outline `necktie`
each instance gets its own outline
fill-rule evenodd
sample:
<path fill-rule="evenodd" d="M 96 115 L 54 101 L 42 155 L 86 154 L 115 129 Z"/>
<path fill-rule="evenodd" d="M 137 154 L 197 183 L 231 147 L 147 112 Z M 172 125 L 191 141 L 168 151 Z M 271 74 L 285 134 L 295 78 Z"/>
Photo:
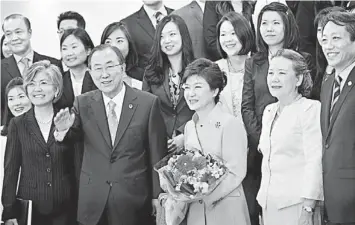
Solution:
<path fill-rule="evenodd" d="M 23 66 L 23 71 L 22 69 L 21 74 L 23 77 L 26 73 L 29 67 L 29 59 L 24 57 L 25 58 L 23 58 L 19 61 L 21 62 Z"/>
<path fill-rule="evenodd" d="M 118 126 L 118 121 L 116 113 L 114 109 L 115 109 L 116 103 L 112 101 L 109 101 L 108 106 L 108 119 L 109 131 L 110 131 L 112 146 L 114 143 Z"/>
<path fill-rule="evenodd" d="M 164 17 L 162 13 L 159 11 L 157 11 L 154 15 L 154 16 L 156 20 L 156 27 L 157 27 L 159 23 L 163 18 Z"/>
<path fill-rule="evenodd" d="M 331 118 L 332 116 L 332 115 L 334 107 L 338 100 L 340 95 L 341 90 L 340 90 L 342 79 L 340 76 L 336 76 L 334 80 L 333 96 L 332 101 L 330 112 Z"/>

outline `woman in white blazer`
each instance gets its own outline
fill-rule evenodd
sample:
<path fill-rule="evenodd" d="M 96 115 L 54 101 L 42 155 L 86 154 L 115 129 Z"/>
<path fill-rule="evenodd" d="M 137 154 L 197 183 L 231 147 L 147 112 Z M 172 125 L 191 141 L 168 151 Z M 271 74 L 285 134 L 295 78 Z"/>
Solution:
<path fill-rule="evenodd" d="M 262 168 L 262 180 L 257 199 L 263 210 L 263 217 L 264 225 L 292 225 L 307 224 L 314 225 L 319 223 L 319 211 L 315 212 L 316 202 L 323 199 L 322 176 L 322 141 L 320 125 L 320 102 L 306 98 L 310 94 L 312 83 L 305 59 L 297 52 L 285 49 L 277 54 L 270 63 L 267 79 L 268 86 L 271 94 L 279 100 L 269 105 L 265 108 L 262 121 L 262 130 L 259 145 L 259 149 L 263 155 Z"/>
<path fill-rule="evenodd" d="M 223 16 L 217 25 L 217 48 L 222 58 L 216 62 L 222 71 L 225 72 L 228 81 L 220 96 L 220 102 L 224 110 L 234 116 L 243 123 L 241 112 L 242 93 L 245 62 L 255 43 L 255 37 L 252 29 L 247 19 L 243 15 L 236 12 L 229 12 Z"/>

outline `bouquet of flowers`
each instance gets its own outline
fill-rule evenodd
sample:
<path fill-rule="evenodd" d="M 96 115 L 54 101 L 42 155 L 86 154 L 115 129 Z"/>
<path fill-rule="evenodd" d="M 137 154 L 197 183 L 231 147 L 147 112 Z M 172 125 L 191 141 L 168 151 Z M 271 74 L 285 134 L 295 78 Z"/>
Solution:
<path fill-rule="evenodd" d="M 166 224 L 171 225 L 177 225 L 184 219 L 187 209 L 187 204 L 193 201 L 196 201 L 211 193 L 216 188 L 226 175 L 228 171 L 222 160 L 215 156 L 209 154 L 205 154 L 198 150 L 194 149 L 186 149 L 172 153 L 167 156 L 155 165 L 155 169 L 159 175 L 161 188 L 168 194 L 163 194 Z"/>

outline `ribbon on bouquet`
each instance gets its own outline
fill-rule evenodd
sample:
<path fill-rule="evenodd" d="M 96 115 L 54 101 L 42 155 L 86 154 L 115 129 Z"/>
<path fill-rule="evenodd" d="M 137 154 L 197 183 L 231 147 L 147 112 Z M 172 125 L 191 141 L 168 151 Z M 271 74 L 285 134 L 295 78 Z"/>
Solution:
<path fill-rule="evenodd" d="M 188 208 L 188 203 L 180 201 L 176 201 L 173 197 L 166 193 L 161 193 L 159 196 L 159 201 L 161 204 L 161 210 L 158 211 L 156 219 L 157 219 L 157 225 L 180 225 L 181 223 L 184 219 L 186 215 Z"/>

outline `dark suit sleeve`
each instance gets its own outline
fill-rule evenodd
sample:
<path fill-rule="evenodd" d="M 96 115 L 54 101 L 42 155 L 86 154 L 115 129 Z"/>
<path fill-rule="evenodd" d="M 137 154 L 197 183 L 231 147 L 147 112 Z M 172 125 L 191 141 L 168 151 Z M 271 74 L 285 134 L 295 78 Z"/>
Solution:
<path fill-rule="evenodd" d="M 261 131 L 261 124 L 258 123 L 255 108 L 255 98 L 254 85 L 254 81 L 252 77 L 252 67 L 253 61 L 250 59 L 248 59 L 245 64 L 245 70 L 243 87 L 242 96 L 242 107 L 241 105 L 243 121 L 245 125 L 247 132 L 250 137 L 250 141 L 251 141 L 253 146 L 257 148 Z"/>
<path fill-rule="evenodd" d="M 158 173 L 154 169 L 154 165 L 167 155 L 167 137 L 165 125 L 164 121 L 160 112 L 160 108 L 159 101 L 157 97 L 155 97 L 150 112 L 148 124 L 149 151 L 151 170 L 152 168 L 152 189 L 153 199 L 157 199 L 161 191 Z"/>
<path fill-rule="evenodd" d="M 217 2 L 211 1 L 206 1 L 204 14 L 203 17 L 203 33 L 207 50 L 211 60 L 215 61 L 221 58 L 219 53 L 217 49 L 217 35 L 216 26 L 219 20 L 218 17 L 216 10 L 215 10 Z"/>
<path fill-rule="evenodd" d="M 21 160 L 22 156 L 21 149 L 21 142 L 19 141 L 18 130 L 13 118 L 10 122 L 7 138 L 5 154 L 4 165 L 4 175 L 2 195 L 2 202 L 4 209 L 2 217 L 3 221 L 17 217 L 17 213 L 18 211 L 15 204 L 16 200 L 16 194 L 19 172 L 21 165 Z"/>

